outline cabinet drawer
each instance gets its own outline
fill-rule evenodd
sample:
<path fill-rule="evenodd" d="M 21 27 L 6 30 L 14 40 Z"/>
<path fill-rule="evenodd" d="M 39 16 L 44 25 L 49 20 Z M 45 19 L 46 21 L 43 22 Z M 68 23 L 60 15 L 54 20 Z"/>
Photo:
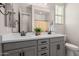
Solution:
<path fill-rule="evenodd" d="M 49 50 L 49 44 L 45 44 L 47 45 L 42 45 L 38 46 L 38 51 Z"/>
<path fill-rule="evenodd" d="M 49 44 L 49 39 L 41 39 L 39 40 L 38 41 L 38 45 Z"/>
<path fill-rule="evenodd" d="M 4 51 L 15 49 L 22 48 L 26 47 L 33 46 L 37 45 L 37 41 L 26 41 L 24 42 L 19 42 L 11 43 L 7 43 L 3 44 L 3 47 Z"/>
<path fill-rule="evenodd" d="M 44 50 L 46 51 L 42 51 L 38 52 L 38 56 L 49 56 L 49 50 Z"/>
<path fill-rule="evenodd" d="M 50 38 L 50 42 L 55 42 L 60 41 L 64 41 L 64 37 L 56 37 L 51 39 Z"/>

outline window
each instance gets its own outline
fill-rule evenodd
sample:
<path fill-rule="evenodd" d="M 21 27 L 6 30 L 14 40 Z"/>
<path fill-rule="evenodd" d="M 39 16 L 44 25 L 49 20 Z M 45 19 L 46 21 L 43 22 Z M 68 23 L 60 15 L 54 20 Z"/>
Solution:
<path fill-rule="evenodd" d="M 58 5 L 60 4 L 56 5 L 55 6 L 55 24 L 64 24 L 64 5 Z"/>

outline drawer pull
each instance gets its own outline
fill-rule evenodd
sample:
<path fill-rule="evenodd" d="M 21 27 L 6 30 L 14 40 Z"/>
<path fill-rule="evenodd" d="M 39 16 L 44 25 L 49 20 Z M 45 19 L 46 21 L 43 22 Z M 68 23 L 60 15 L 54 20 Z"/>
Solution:
<path fill-rule="evenodd" d="M 24 57 L 24 52 L 22 53 L 23 55 Z"/>
<path fill-rule="evenodd" d="M 42 53 L 44 54 L 40 54 L 46 56 L 48 54 L 46 53 Z"/>
<path fill-rule="evenodd" d="M 43 47 L 40 49 L 46 49 L 48 47 Z"/>
<path fill-rule="evenodd" d="M 42 41 L 44 42 L 40 42 L 43 43 L 47 43 L 47 41 Z"/>
<path fill-rule="evenodd" d="M 21 56 L 22 56 L 20 52 L 19 54 Z"/>

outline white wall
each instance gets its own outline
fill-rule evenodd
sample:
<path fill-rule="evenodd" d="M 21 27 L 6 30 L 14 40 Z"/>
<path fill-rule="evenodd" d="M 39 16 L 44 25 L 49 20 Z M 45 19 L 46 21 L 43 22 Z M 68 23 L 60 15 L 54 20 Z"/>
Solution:
<path fill-rule="evenodd" d="M 64 28 L 65 24 L 55 24 L 55 17 L 54 17 L 54 32 L 59 33 L 59 34 L 65 34 L 65 28 Z M 62 3 L 60 3 L 56 5 L 60 5 L 65 7 L 65 4 Z M 65 11 L 65 9 L 63 9 Z M 55 11 L 54 12 L 55 13 Z M 54 15 L 55 16 L 55 15 Z M 64 16 L 64 15 L 63 16 Z M 65 18 L 65 17 L 64 17 Z M 65 20 L 65 19 L 64 20 Z"/>
<path fill-rule="evenodd" d="M 4 14 L 3 16 L 0 12 L 0 35 L 4 34 L 9 33 L 11 32 L 11 28 L 7 27 L 5 27 L 5 23 Z M 0 8 L 3 12 L 5 10 L 2 8 Z"/>
<path fill-rule="evenodd" d="M 64 27 L 64 23 L 63 25 L 61 24 L 62 25 L 56 24 L 54 26 L 54 32 L 61 34 L 64 34 L 65 33 L 64 29 L 65 31 Z"/>
<path fill-rule="evenodd" d="M 4 14 L 3 16 L 0 12 L 0 35 L 1 35 L 14 32 L 18 32 L 18 23 L 17 23 L 15 28 L 12 29 L 11 27 L 5 27 L 5 21 Z M 18 20 L 18 7 L 22 6 L 20 7 L 24 6 L 27 6 L 27 4 L 22 4 L 14 3 L 13 5 L 14 13 L 15 11 L 14 20 Z M 4 12 L 4 8 L 1 7 L 0 9 Z M 25 8 L 26 8 L 27 7 L 25 7 Z"/>
<path fill-rule="evenodd" d="M 72 3 L 74 4 L 67 4 L 66 7 L 66 16 L 65 14 L 66 18 L 65 16 L 66 20 L 65 23 L 66 21 L 66 28 L 67 38 L 70 42 L 75 44 L 79 46 L 79 4 L 75 3 L 77 4 Z"/>

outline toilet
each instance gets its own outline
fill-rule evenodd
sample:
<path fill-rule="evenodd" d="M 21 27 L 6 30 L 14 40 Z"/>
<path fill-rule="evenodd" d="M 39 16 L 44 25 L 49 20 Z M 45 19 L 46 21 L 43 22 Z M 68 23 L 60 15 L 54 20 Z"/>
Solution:
<path fill-rule="evenodd" d="M 70 43 L 67 43 L 65 44 L 66 50 L 67 53 L 65 54 L 68 56 L 79 56 L 79 47 L 75 45 Z"/>

